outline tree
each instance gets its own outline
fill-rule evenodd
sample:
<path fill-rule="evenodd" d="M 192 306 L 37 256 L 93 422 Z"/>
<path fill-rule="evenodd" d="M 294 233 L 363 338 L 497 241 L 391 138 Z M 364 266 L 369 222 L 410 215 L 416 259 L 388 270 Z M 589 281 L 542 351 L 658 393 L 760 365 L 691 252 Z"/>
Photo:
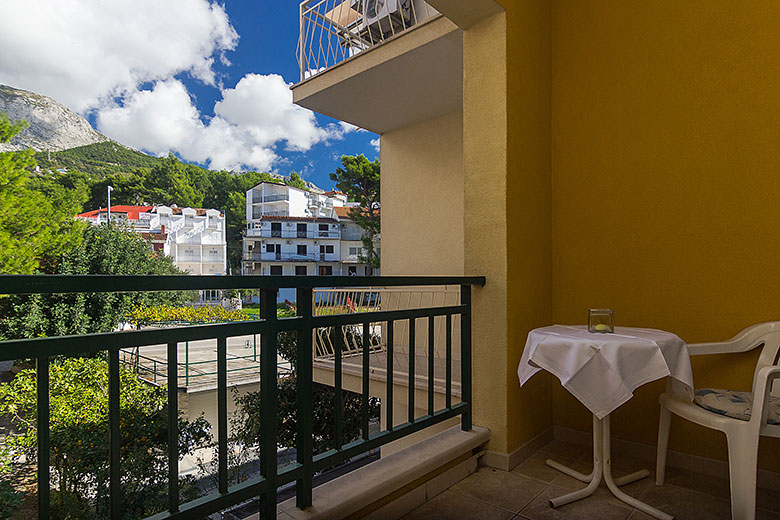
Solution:
<path fill-rule="evenodd" d="M 172 154 L 161 163 L 153 168 L 144 178 L 143 185 L 139 187 L 144 199 L 153 204 L 171 205 L 176 204 L 180 207 L 200 207 L 203 201 L 203 196 L 196 191 L 190 183 L 184 165 Z"/>
<path fill-rule="evenodd" d="M 3 298 L 0 302 L 0 315 L 4 316 L 0 324 L 0 337 L 18 338 L 112 331 L 130 310 L 139 305 L 153 306 L 163 304 L 177 304 L 185 300 L 187 295 L 179 292 L 145 293 L 89 293 L 18 296 Z M 170 258 L 153 252 L 147 241 L 137 234 L 116 225 L 102 225 L 98 227 L 89 226 L 85 229 L 79 246 L 61 256 L 53 273 L 77 275 L 90 274 L 140 275 L 185 274 L 173 265 Z"/>
<path fill-rule="evenodd" d="M 286 448 L 294 448 L 297 435 L 297 337 L 295 332 L 281 332 L 278 338 L 278 354 L 291 363 L 292 375 L 281 379 L 278 384 L 279 409 L 275 419 L 278 423 L 277 438 L 278 446 Z M 335 448 L 335 434 L 334 429 L 335 411 L 333 405 L 336 393 L 332 387 L 318 383 L 313 383 L 311 398 L 313 402 L 313 435 L 314 453 L 320 453 Z M 236 398 L 237 416 L 233 424 L 237 440 L 246 447 L 257 447 L 261 429 L 261 421 L 269 419 L 267 414 L 263 413 L 260 406 L 260 392 L 251 392 Z M 343 413 L 342 428 L 343 442 L 348 443 L 361 437 L 361 417 L 362 395 L 344 390 L 342 394 Z M 369 398 L 369 417 L 376 419 L 379 415 L 379 401 L 375 398 Z M 332 328 L 327 331 L 332 335 L 336 330 Z M 361 344 L 358 333 L 358 337 L 356 344 Z M 354 334 L 349 329 L 346 334 Z"/>
<path fill-rule="evenodd" d="M 77 245 L 84 223 L 76 222 L 72 217 L 79 211 L 85 196 L 83 189 L 68 190 L 59 185 L 52 177 L 36 176 L 31 172 L 35 166 L 32 150 L 0 153 L 0 274 L 29 274 L 35 272 L 50 257 Z M 24 122 L 11 122 L 4 113 L 0 113 L 0 142 L 7 142 L 25 126 Z"/>
<path fill-rule="evenodd" d="M 285 184 L 294 187 L 304 190 L 307 190 L 306 184 L 296 171 L 291 172 L 289 177 L 285 179 Z"/>
<path fill-rule="evenodd" d="M 108 387 L 108 363 L 102 358 L 59 358 L 50 365 L 50 434 L 52 482 L 55 486 L 51 498 L 53 518 L 109 518 L 109 463 L 108 401 L 106 391 Z M 167 388 L 147 385 L 123 367 L 120 371 L 120 451 L 123 518 L 144 518 L 167 507 Z M 37 456 L 37 430 L 36 369 L 21 371 L 10 383 L 0 385 L 0 415 L 11 417 L 20 434 L 5 438 L 3 462 L 7 464 L 22 455 L 34 460 Z M 190 423 L 180 417 L 178 421 L 179 435 L 178 452 L 180 457 L 212 441 L 208 424 L 202 416 Z M 179 485 L 182 498 L 189 500 L 196 498 L 199 493 L 191 477 L 179 477 Z"/>
<path fill-rule="evenodd" d="M 350 209 L 350 216 L 365 232 L 362 241 L 367 254 L 360 259 L 372 268 L 376 269 L 380 267 L 380 259 L 375 249 L 375 241 L 380 233 L 380 161 L 376 158 L 372 163 L 363 154 L 355 156 L 341 156 L 342 167 L 337 168 L 336 172 L 330 174 L 330 179 L 336 182 L 336 187 L 347 195 L 351 201 L 359 202 L 360 206 Z"/>

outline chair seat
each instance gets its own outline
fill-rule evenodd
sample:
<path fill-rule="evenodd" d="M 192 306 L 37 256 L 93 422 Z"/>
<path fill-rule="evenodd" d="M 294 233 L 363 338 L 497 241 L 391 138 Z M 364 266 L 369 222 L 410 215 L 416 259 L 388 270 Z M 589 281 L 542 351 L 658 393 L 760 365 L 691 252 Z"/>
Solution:
<path fill-rule="evenodd" d="M 741 420 L 748 421 L 751 416 L 753 397 L 752 392 L 735 391 L 719 389 L 704 388 L 695 391 L 694 403 L 711 412 Z M 780 425 L 780 397 L 770 397 L 767 423 L 774 425 Z"/>

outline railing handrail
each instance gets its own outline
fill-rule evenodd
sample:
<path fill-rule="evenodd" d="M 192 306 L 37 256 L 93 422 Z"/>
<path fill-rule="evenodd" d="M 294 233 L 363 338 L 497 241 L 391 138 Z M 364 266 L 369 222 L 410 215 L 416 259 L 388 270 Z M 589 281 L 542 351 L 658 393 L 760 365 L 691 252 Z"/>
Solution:
<path fill-rule="evenodd" d="M 122 497 L 120 447 L 120 348 L 167 344 L 167 364 L 178 367 L 178 342 L 207 339 L 217 340 L 217 433 L 218 491 L 186 503 L 179 504 L 178 370 L 167 370 L 168 418 L 168 510 L 147 519 L 199 518 L 255 497 L 263 497 L 260 514 L 267 518 L 276 517 L 277 487 L 296 480 L 296 501 L 299 508 L 312 506 L 312 479 L 315 472 L 459 415 L 464 431 L 472 428 L 471 370 L 471 285 L 485 285 L 485 277 L 447 276 L 383 276 L 358 278 L 346 276 L 128 276 L 106 275 L 4 275 L 0 277 L 0 294 L 39 294 L 247 288 L 260 288 L 261 320 L 166 328 L 0 341 L 0 360 L 35 357 L 37 370 L 37 440 L 38 518 L 50 518 L 50 458 L 51 454 L 49 376 L 50 357 L 107 351 L 108 363 L 109 497 L 111 518 L 122 517 Z M 336 449 L 314 455 L 312 420 L 297 420 L 296 463 L 279 468 L 277 458 L 278 434 L 276 420 L 261 420 L 259 459 L 261 475 L 229 487 L 228 448 L 228 365 L 227 338 L 260 333 L 260 408 L 272 418 L 278 416 L 278 332 L 297 331 L 296 417 L 313 417 L 313 336 L 316 328 L 333 327 L 336 344 L 334 351 L 334 424 Z M 313 287 L 415 286 L 460 285 L 459 305 L 315 316 Z M 393 370 L 387 370 L 386 396 L 387 429 L 375 434 L 369 433 L 371 323 L 386 322 L 388 338 L 387 357 L 393 359 L 394 323 L 405 320 L 409 322 L 408 421 L 396 426 L 393 411 Z M 339 339 L 346 324 L 361 329 L 362 371 L 360 438 L 351 442 L 343 436 L 342 358 L 345 350 Z M 415 325 L 420 318 L 428 322 L 427 353 L 427 413 L 421 416 L 416 412 Z M 445 406 L 437 408 L 434 398 L 435 377 L 433 324 L 437 318 L 445 320 L 447 333 L 445 364 Z M 452 330 L 455 316 L 459 316 L 461 362 L 460 367 L 460 402 L 452 403 Z M 278 288 L 296 287 L 297 317 L 277 318 L 276 303 Z"/>
<path fill-rule="evenodd" d="M 0 294 L 86 293 L 101 292 L 133 292 L 220 289 L 258 289 L 350 287 L 377 287 L 463 285 L 485 286 L 486 280 L 484 276 L 304 276 L 267 275 L 263 276 L 219 275 L 64 275 L 0 275 Z"/>

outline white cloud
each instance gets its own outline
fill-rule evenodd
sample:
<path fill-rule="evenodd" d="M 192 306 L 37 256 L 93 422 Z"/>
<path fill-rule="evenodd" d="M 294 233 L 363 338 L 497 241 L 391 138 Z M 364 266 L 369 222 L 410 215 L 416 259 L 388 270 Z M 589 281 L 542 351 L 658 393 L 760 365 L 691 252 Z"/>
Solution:
<path fill-rule="evenodd" d="M 370 143 L 376 150 L 378 153 L 380 150 L 380 138 L 376 138 L 371 140 Z"/>
<path fill-rule="evenodd" d="M 133 91 L 142 83 L 168 79 L 181 72 L 187 72 L 207 84 L 215 84 L 214 58 L 225 59 L 224 53 L 236 47 L 238 36 L 222 6 L 209 0 L 112 0 L 101 2 L 86 0 L 37 0 L 7 4 L 0 19 L 0 82 L 48 95 L 82 113 L 97 107 L 107 99 Z"/>
<path fill-rule="evenodd" d="M 229 89 L 215 73 L 214 63 L 231 66 L 226 53 L 235 48 L 239 39 L 222 4 L 212 0 L 37 0 L 18 2 L 2 9 L 0 20 L 0 82 L 48 95 L 83 114 L 94 114 L 98 130 L 124 144 L 161 156 L 173 151 L 186 160 L 206 164 L 213 168 L 270 170 L 284 163 L 280 149 L 304 153 L 316 144 L 343 139 L 346 134 L 360 129 L 345 122 L 318 124 L 313 112 L 294 105 L 289 85 L 278 75 L 247 74 Z M 221 99 L 202 114 L 181 78 L 182 72 L 221 91 Z"/>
<path fill-rule="evenodd" d="M 280 159 L 276 152 L 277 143 L 284 142 L 286 150 L 307 151 L 317 143 L 342 139 L 347 132 L 354 131 L 355 127 L 346 123 L 332 123 L 324 127 L 318 125 L 312 112 L 293 104 L 291 91 L 281 76 L 249 74 L 243 77 L 234 88 L 222 89 L 222 99 L 214 105 L 214 117 L 204 123 L 187 90 L 180 81 L 173 79 L 156 83 L 152 90 L 138 91 L 127 97 L 121 106 L 117 105 L 100 110 L 97 118 L 99 130 L 124 144 L 162 155 L 174 150 L 186 160 L 210 165 L 214 169 L 238 169 L 245 167 L 270 171 Z"/>

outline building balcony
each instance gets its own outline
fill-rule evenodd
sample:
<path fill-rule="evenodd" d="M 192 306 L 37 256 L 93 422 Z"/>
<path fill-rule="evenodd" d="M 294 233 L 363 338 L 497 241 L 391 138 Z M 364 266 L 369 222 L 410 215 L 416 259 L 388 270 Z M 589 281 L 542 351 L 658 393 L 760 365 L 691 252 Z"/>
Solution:
<path fill-rule="evenodd" d="M 266 196 L 258 195 L 254 195 L 252 198 L 252 203 L 255 204 L 267 203 L 278 202 L 284 202 L 289 203 L 289 194 L 279 194 L 277 195 L 264 195 Z"/>
<path fill-rule="evenodd" d="M 337 240 L 342 238 L 340 231 L 299 231 L 293 228 L 282 228 L 281 230 L 259 229 L 247 226 L 246 236 L 265 238 L 301 239 L 330 239 Z"/>
<path fill-rule="evenodd" d="M 300 68 L 300 82 L 293 87 L 294 102 L 309 109 L 343 120 L 379 134 L 459 110 L 462 103 L 462 30 L 425 2 L 419 1 L 404 3 L 411 7 L 407 10 L 400 8 L 402 2 L 387 2 L 377 17 L 373 12 L 376 0 L 312 0 L 301 3 L 298 57 Z"/>
<path fill-rule="evenodd" d="M 2 293 L 10 295 L 103 292 L 175 291 L 247 289 L 260 291 L 260 319 L 205 325 L 170 324 L 166 327 L 86 335 L 0 341 L 0 361 L 31 357 L 37 360 L 37 459 L 38 518 L 50 518 L 52 488 L 59 490 L 49 461 L 60 451 L 60 436 L 50 438 L 50 363 L 52 356 L 103 355 L 108 357 L 107 411 L 109 498 L 110 518 L 120 518 L 124 501 L 134 499 L 124 491 L 121 431 L 133 417 L 121 416 L 122 363 L 150 384 L 166 386 L 169 428 L 163 448 L 156 456 L 167 464 L 167 509 L 148 518 L 204 517 L 255 499 L 265 519 L 278 516 L 277 499 L 281 489 L 295 489 L 294 506 L 301 512 L 330 506 L 314 492 L 315 474 L 362 454 L 456 421 L 458 426 L 404 453 L 414 464 L 398 456 L 387 456 L 373 469 L 396 479 L 394 484 L 366 485 L 364 489 L 392 492 L 415 480 L 414 473 L 460 464 L 463 454 L 473 461 L 472 451 L 490 438 L 487 430 L 472 425 L 471 380 L 471 351 L 469 294 L 472 284 L 484 284 L 484 277 L 400 277 L 396 278 L 304 277 L 60 276 L 2 276 Z M 372 356 L 394 360 L 392 334 L 405 321 L 409 327 L 407 353 L 426 341 L 422 334 L 414 335 L 415 322 L 457 324 L 446 338 L 443 362 L 440 367 L 420 370 L 411 353 L 405 379 L 414 383 L 401 396 L 426 404 L 420 414 L 410 407 L 408 419 L 377 427 L 369 415 L 369 399 L 381 397 L 372 389 L 376 382 L 370 376 Z M 216 443 L 206 451 L 214 455 L 216 489 L 203 489 L 199 498 L 181 503 L 178 477 L 186 458 L 181 458 L 177 424 L 180 399 L 185 399 L 190 412 L 196 403 L 185 390 L 194 384 L 213 387 L 216 404 L 212 418 Z M 229 450 L 234 450 L 228 420 L 229 390 L 236 385 L 236 370 L 244 380 L 251 371 L 256 391 L 258 375 L 263 414 L 275 419 L 261 421 L 261 445 L 251 450 L 254 470 L 240 482 L 233 481 Z M 313 364 L 324 356 L 326 365 L 345 366 L 344 379 L 337 375 L 333 385 L 335 447 L 314 453 L 313 432 L 312 413 Z M 439 308 L 426 305 L 385 311 L 374 287 L 437 286 L 454 284 L 464 292 L 462 303 Z M 276 417 L 281 397 L 277 388 L 294 369 L 296 373 L 296 425 L 294 462 L 279 459 Z M 297 331 L 296 366 L 279 362 L 279 333 Z M 297 317 L 277 318 L 276 293 L 288 287 L 296 291 Z M 315 295 L 316 287 L 341 287 L 349 291 L 352 311 L 333 308 L 348 292 L 337 293 L 330 305 L 323 305 L 324 297 Z M 345 368 L 357 361 L 360 368 L 357 411 L 341 408 L 343 395 L 355 384 L 355 375 Z M 392 376 L 380 387 L 386 392 L 382 414 L 392 418 L 406 410 L 394 409 Z M 461 388 L 448 397 L 434 400 L 434 388 Z M 322 337 L 333 337 L 335 348 L 323 356 Z M 347 436 L 346 424 L 358 425 L 357 437 Z M 354 342 L 358 333 L 366 340 Z M 342 336 L 348 342 L 339 347 Z"/>
<path fill-rule="evenodd" d="M 280 253 L 270 253 L 264 252 L 260 253 L 250 252 L 244 252 L 244 261 L 259 262 L 340 262 L 339 254 L 333 253 L 309 253 L 305 254 L 289 253 L 284 252 Z"/>

